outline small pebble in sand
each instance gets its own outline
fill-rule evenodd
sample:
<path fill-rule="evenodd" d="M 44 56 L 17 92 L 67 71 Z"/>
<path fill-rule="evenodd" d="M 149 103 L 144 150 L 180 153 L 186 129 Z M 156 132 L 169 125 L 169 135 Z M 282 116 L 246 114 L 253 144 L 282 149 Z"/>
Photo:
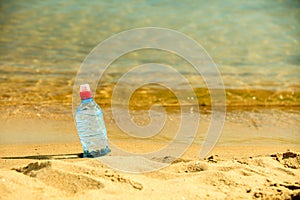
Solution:
<path fill-rule="evenodd" d="M 217 161 L 214 156 L 211 156 L 206 159 L 210 162 L 217 163 Z M 217 156 L 217 155 L 216 154 L 216 156 Z"/>

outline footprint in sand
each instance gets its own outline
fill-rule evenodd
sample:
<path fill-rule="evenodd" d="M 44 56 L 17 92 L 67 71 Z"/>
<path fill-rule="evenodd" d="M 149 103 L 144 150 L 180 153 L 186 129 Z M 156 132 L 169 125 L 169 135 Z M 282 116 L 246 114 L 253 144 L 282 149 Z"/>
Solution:
<path fill-rule="evenodd" d="M 47 161 L 45 162 L 36 162 L 30 163 L 24 167 L 14 168 L 12 169 L 31 177 L 39 179 L 47 185 L 56 188 L 69 194 L 74 194 L 80 191 L 87 190 L 104 188 L 104 182 L 108 180 L 117 184 L 120 183 L 124 183 L 129 185 L 133 188 L 139 190 L 143 190 L 143 185 L 140 183 L 124 177 L 112 170 L 109 170 L 103 165 L 99 162 L 94 163 L 93 161 L 89 161 L 86 165 L 78 165 L 70 164 L 62 162 L 57 162 Z M 104 179 L 103 182 L 98 181 L 98 179 Z"/>
<path fill-rule="evenodd" d="M 68 172 L 52 168 L 52 163 L 48 161 L 46 162 L 39 162 L 29 163 L 27 166 L 13 169 L 28 176 L 39 179 L 47 185 L 54 187 L 67 193 L 68 194 L 74 194 L 79 191 L 93 189 L 99 189 L 104 188 L 104 184 L 98 181 L 84 175 Z"/>

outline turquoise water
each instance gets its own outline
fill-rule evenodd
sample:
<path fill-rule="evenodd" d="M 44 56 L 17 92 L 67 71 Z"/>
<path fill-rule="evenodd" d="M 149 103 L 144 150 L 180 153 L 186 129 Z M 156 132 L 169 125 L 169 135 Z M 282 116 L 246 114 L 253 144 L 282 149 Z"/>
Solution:
<path fill-rule="evenodd" d="M 77 72 L 82 61 L 95 46 L 112 35 L 129 29 L 143 27 L 162 27 L 177 30 L 193 38 L 205 48 L 218 66 L 227 89 L 239 89 L 247 91 L 251 89 L 275 90 L 286 91 L 292 95 L 299 92 L 300 84 L 299 70 L 300 64 L 300 2 L 295 0 L 279 1 L 258 0 L 250 1 L 228 0 L 206 1 L 202 0 L 172 1 L 173 0 L 161 1 L 156 0 L 148 1 L 137 0 L 129 1 L 118 0 L 104 1 L 93 0 L 89 1 L 60 1 L 56 0 L 42 1 L 33 0 L 23 1 L 10 1 L 1 0 L 0 25 L 1 29 L 0 64 L 0 86 L 6 95 L 2 98 L 2 102 L 11 102 L 21 100 L 30 102 L 32 95 L 43 88 L 44 93 L 34 94 L 40 100 L 48 101 L 70 96 L 71 88 Z M 152 50 L 136 52 L 123 56 L 113 64 L 107 72 L 103 80 L 105 84 L 115 83 L 121 75 L 134 65 L 155 61 L 173 66 L 188 78 L 195 88 L 206 87 L 201 78 L 185 60 L 169 53 Z M 21 87 L 21 94 L 17 92 Z"/>

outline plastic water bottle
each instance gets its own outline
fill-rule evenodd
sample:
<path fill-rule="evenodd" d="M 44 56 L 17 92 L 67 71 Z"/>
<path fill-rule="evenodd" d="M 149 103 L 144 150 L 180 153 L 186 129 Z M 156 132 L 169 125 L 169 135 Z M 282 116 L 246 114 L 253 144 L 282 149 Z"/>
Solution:
<path fill-rule="evenodd" d="M 79 136 L 83 149 L 83 157 L 88 157 L 92 158 L 106 155 L 111 151 L 108 146 L 108 142 L 105 124 L 103 117 L 102 111 L 98 104 L 93 100 L 92 95 L 90 88 L 88 84 L 83 84 L 85 85 L 80 85 L 80 96 L 82 101 L 78 108 L 75 116 L 76 124 Z"/>

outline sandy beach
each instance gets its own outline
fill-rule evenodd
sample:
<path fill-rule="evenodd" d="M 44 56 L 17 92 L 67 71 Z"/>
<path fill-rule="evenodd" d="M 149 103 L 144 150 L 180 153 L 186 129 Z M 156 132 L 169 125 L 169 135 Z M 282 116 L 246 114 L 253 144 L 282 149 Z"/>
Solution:
<path fill-rule="evenodd" d="M 129 1 L 118 0 L 108 1 L 91 0 L 87 1 L 68 0 L 64 1 L 30 1 L 1 1 L 0 29 L 0 200 L 15 200 L 132 199 L 194 200 L 211 199 L 261 199 L 265 200 L 300 199 L 300 53 L 299 15 L 300 1 L 291 0 L 281 1 L 196 0 L 182 1 L 133 0 Z M 94 124 L 87 127 L 84 123 L 92 124 L 90 119 L 82 123 L 83 130 L 90 130 L 83 135 L 88 137 L 106 129 L 111 153 L 100 158 L 83 158 L 83 152 L 74 119 L 75 114 L 80 103 L 80 84 L 90 84 L 95 102 L 102 108 L 104 119 L 95 132 Z"/>
<path fill-rule="evenodd" d="M 116 171 L 108 167 L 98 159 L 78 158 L 81 148 L 79 143 L 62 144 L 26 145 L 1 145 L 0 176 L 0 185 L 1 199 L 18 199 L 22 196 L 25 199 L 146 199 L 257 199 L 298 199 L 300 195 L 300 153 L 300 146 L 295 146 L 288 150 L 284 147 L 277 146 L 261 147 L 253 146 L 243 147 L 239 146 L 225 147 L 216 147 L 205 160 L 197 159 L 198 146 L 194 145 L 186 152 L 184 156 L 173 161 L 171 165 L 161 170 L 149 173 L 135 174 Z M 114 157 L 112 152 L 111 158 L 117 163 L 125 165 L 133 163 L 120 162 L 119 157 Z M 128 162 L 141 162 L 137 157 L 127 158 Z M 162 162 L 169 158 L 165 157 L 154 162 Z M 143 144 L 144 148 L 148 146 Z"/>
<path fill-rule="evenodd" d="M 145 158 L 138 156 L 121 156 L 113 150 L 109 156 L 94 159 L 82 158 L 82 150 L 71 115 L 56 115 L 56 119 L 31 116 L 31 121 L 19 119 L 13 116 L 6 120 L 2 120 L 1 125 L 6 131 L 1 133 L 2 143 L 0 147 L 0 185 L 1 199 L 19 199 L 21 195 L 26 199 L 164 199 L 296 199 L 300 197 L 300 146 L 297 140 L 298 135 L 297 113 L 281 111 L 272 111 L 250 112 L 252 118 L 246 117 L 250 114 L 245 111 L 227 112 L 227 119 L 219 141 L 213 150 L 203 159 L 198 158 L 201 146 L 197 141 L 197 137 L 201 137 L 201 130 L 197 135 L 195 141 L 181 157 L 175 159 L 166 152 L 162 157 Z M 104 109 L 110 140 L 118 147 L 134 153 L 142 153 L 154 151 L 167 144 L 165 140 L 137 140 L 125 138 L 121 139 L 120 134 L 114 126 L 109 110 Z M 168 163 L 167 167 L 144 174 L 145 169 L 150 169 Z M 201 126 L 205 131 L 209 121 L 207 116 L 203 114 Z M 118 169 L 134 168 L 136 173 L 130 173 Z M 103 158 L 109 159 L 111 166 L 104 162 Z M 176 115 L 171 115 L 173 122 L 177 120 Z M 117 170 L 113 166 L 120 166 Z M 26 127 L 35 124 L 30 128 Z M 260 118 L 264 118 L 263 122 Z"/>

